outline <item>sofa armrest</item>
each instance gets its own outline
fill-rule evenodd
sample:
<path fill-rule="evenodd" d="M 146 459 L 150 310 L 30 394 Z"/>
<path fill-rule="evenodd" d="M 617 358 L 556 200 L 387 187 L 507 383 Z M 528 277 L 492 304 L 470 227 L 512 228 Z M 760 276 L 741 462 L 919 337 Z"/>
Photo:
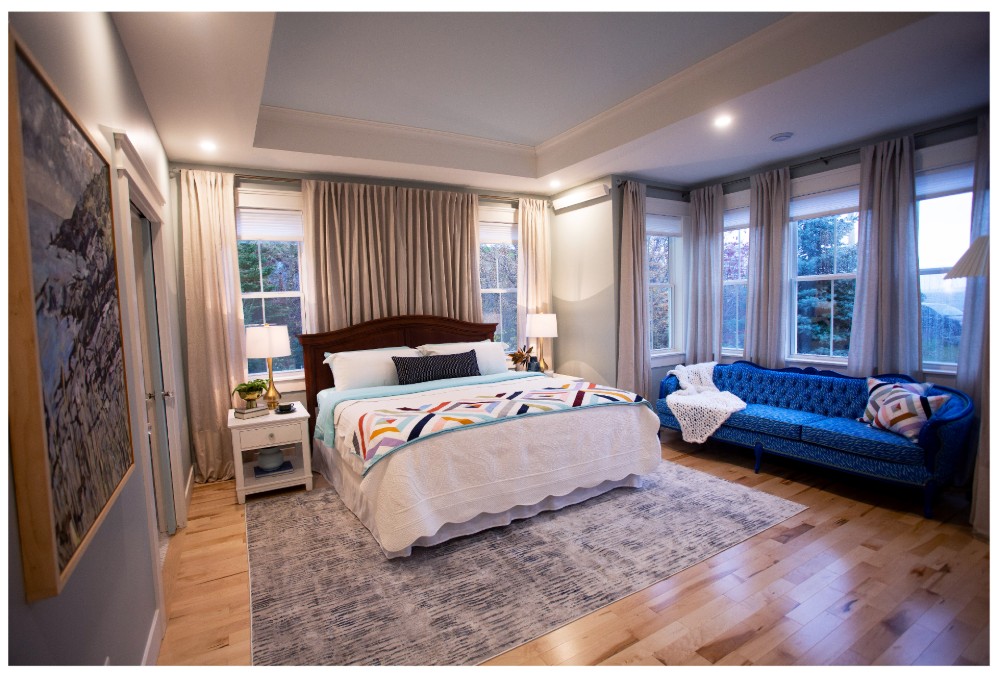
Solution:
<path fill-rule="evenodd" d="M 669 375 L 663 379 L 660 384 L 660 388 L 658 398 L 663 399 L 670 394 L 680 389 L 679 382 L 675 375 Z"/>
<path fill-rule="evenodd" d="M 968 439 L 973 420 L 974 407 L 970 398 L 962 392 L 946 387 L 936 386 L 930 393 L 935 394 L 945 393 L 954 397 L 944 407 L 931 417 L 921 430 L 918 441 L 925 452 L 925 467 L 932 473 L 941 477 L 950 475 L 962 464 L 968 445 Z"/>

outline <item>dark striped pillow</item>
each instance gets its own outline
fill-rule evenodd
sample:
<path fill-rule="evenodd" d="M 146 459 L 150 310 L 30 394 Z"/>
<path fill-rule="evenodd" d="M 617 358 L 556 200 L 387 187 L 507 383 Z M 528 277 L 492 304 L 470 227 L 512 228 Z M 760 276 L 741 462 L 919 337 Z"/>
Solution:
<path fill-rule="evenodd" d="M 466 352 L 456 354 L 415 357 L 391 356 L 396 368 L 400 385 L 412 384 L 435 380 L 475 376 L 480 375 L 475 349 Z"/>

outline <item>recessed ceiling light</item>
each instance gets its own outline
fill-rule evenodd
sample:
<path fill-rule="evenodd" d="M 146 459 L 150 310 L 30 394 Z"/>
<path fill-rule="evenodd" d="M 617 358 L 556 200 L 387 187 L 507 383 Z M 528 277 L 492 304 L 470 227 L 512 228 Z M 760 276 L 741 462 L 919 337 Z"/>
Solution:
<path fill-rule="evenodd" d="M 199 145 L 201 149 L 207 152 L 213 152 L 217 150 L 217 144 L 213 141 L 205 139 L 201 141 Z"/>
<path fill-rule="evenodd" d="M 561 181 L 557 179 L 554 179 L 550 181 L 550 187 L 554 189 L 560 187 L 561 185 Z"/>
<path fill-rule="evenodd" d="M 782 142 L 787 140 L 793 137 L 793 132 L 780 132 L 770 137 L 771 142 Z"/>
<path fill-rule="evenodd" d="M 718 128 L 725 128 L 731 125 L 733 121 L 733 117 L 728 114 L 721 114 L 714 119 L 714 125 Z"/>

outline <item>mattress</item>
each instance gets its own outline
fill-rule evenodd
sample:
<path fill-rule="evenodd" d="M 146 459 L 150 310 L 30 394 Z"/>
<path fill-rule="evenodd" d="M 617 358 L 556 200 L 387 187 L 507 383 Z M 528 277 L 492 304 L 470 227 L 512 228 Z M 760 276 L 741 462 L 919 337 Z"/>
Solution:
<path fill-rule="evenodd" d="M 362 478 L 363 460 L 352 450 L 352 404 L 337 404 L 335 413 L 321 402 L 314 445 L 314 464 L 371 533 L 387 557 L 409 556 L 414 546 L 426 546 L 572 504 L 619 487 L 639 487 L 641 475 L 653 471 L 661 459 L 657 415 L 646 404 L 604 405 L 576 409 L 566 413 L 532 415 L 432 435 L 397 451 L 371 467 Z M 415 404 L 432 395 L 472 395 L 510 387 L 510 383 L 491 382 L 366 400 L 356 404 Z M 555 376 L 541 384 L 566 381 Z"/>

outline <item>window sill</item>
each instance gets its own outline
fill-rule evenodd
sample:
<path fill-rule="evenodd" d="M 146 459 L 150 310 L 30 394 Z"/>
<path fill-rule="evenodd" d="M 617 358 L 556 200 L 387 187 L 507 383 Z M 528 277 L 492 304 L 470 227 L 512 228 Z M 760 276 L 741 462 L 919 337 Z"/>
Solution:
<path fill-rule="evenodd" d="M 811 366 L 819 368 L 835 368 L 846 369 L 848 364 L 846 358 L 789 356 L 785 358 L 785 364 L 797 367 L 804 367 Z"/>
<path fill-rule="evenodd" d="M 650 358 L 651 367 L 655 368 L 668 366 L 682 363 L 685 357 L 686 353 L 682 351 L 662 351 L 651 353 Z"/>
<path fill-rule="evenodd" d="M 275 385 L 279 388 L 281 392 L 303 392 L 306 390 L 303 370 L 296 371 L 290 371 L 286 373 L 276 373 L 274 379 Z M 267 372 L 259 374 L 250 374 L 249 378 L 256 378 L 267 379 Z"/>

